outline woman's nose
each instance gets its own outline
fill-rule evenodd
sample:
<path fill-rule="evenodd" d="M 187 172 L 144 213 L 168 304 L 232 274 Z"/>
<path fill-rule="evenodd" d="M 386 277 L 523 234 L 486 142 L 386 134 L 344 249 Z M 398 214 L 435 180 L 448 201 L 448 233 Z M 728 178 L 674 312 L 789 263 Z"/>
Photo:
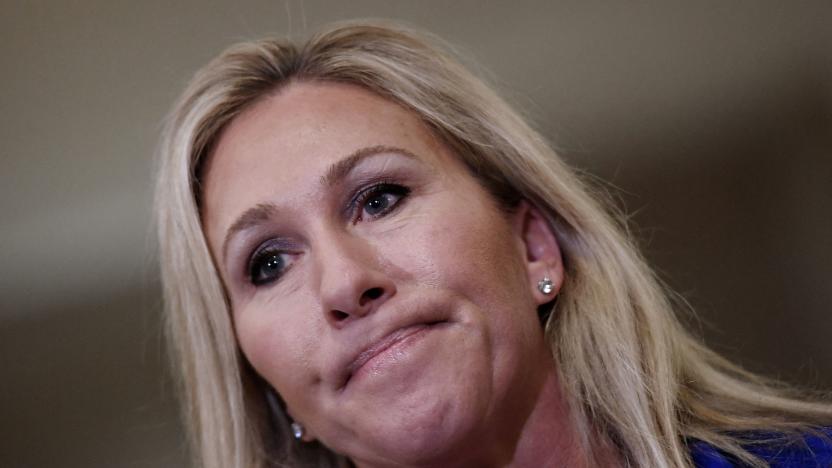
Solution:
<path fill-rule="evenodd" d="M 355 320 L 373 313 L 396 292 L 395 285 L 391 278 L 382 270 L 380 258 L 369 241 L 346 235 L 329 237 L 326 242 L 318 251 L 318 269 L 320 276 L 319 294 L 324 315 L 327 321 L 335 327 L 343 327 Z"/>

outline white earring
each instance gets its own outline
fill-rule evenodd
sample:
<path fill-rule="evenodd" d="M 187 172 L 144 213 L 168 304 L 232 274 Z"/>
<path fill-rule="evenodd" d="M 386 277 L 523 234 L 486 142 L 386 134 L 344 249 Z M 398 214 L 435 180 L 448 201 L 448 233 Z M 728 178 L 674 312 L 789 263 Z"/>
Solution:
<path fill-rule="evenodd" d="M 291 427 L 293 434 L 293 435 L 296 440 L 300 440 L 303 438 L 305 431 L 304 427 L 301 424 L 297 422 L 293 422 L 291 423 Z"/>
<path fill-rule="evenodd" d="M 538 288 L 540 292 L 546 295 L 551 294 L 554 290 L 554 286 L 552 280 L 548 276 L 544 276 L 538 283 Z"/>

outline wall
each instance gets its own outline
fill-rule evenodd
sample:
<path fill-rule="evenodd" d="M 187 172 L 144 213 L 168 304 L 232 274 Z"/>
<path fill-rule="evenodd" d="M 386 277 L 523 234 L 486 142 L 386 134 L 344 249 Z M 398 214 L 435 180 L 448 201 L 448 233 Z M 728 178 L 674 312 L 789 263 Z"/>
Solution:
<path fill-rule="evenodd" d="M 309 1 L 193 2 L 4 2 L 0 26 L 0 104 L 0 430 L 0 465 L 19 467 L 156 467 L 184 465 L 183 443 L 160 336 L 158 284 L 150 216 L 152 157 L 162 118 L 191 73 L 230 43 L 267 34 L 303 33 L 333 19 L 372 16 L 405 19 L 458 43 L 559 148 L 568 161 L 611 183 L 614 196 L 631 213 L 646 253 L 667 281 L 696 307 L 700 320 L 690 320 L 710 344 L 753 369 L 807 386 L 832 388 L 832 349 L 829 339 L 832 303 L 832 56 L 832 6 L 829 2 L 689 2 L 683 6 L 657 2 L 595 4 L 591 2 L 370 1 L 340 2 Z"/>

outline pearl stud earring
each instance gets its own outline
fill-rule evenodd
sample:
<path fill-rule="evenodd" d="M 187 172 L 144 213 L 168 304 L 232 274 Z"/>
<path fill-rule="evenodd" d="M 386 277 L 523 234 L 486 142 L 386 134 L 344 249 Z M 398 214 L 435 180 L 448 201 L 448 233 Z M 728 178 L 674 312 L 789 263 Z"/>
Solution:
<path fill-rule="evenodd" d="M 554 285 L 552 281 L 548 276 L 544 276 L 538 283 L 538 288 L 540 292 L 546 295 L 551 294 L 554 290 Z"/>
<path fill-rule="evenodd" d="M 304 427 L 301 424 L 297 422 L 293 422 L 291 423 L 291 427 L 293 434 L 293 435 L 296 440 L 300 440 L 303 438 L 305 431 Z"/>

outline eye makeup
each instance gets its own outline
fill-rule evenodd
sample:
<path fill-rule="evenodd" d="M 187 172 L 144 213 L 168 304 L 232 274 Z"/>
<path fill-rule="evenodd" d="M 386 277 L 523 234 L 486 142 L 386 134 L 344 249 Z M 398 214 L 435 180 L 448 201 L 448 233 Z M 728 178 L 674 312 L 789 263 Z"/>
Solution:
<path fill-rule="evenodd" d="M 399 179 L 381 178 L 361 189 L 352 197 L 346 208 L 350 221 L 355 224 L 361 221 L 368 221 L 381 218 L 397 210 L 411 193 L 411 189 L 403 184 L 396 181 Z"/>
<path fill-rule="evenodd" d="M 262 286 L 279 280 L 293 264 L 300 252 L 296 243 L 281 239 L 276 239 L 272 238 L 260 244 L 251 255 L 247 263 L 246 273 L 248 281 L 255 286 Z"/>
<path fill-rule="evenodd" d="M 275 208 L 268 217 L 255 225 L 249 235 L 248 248 L 240 248 L 238 252 L 250 252 L 239 267 L 239 277 L 245 284 L 258 288 L 278 283 L 293 267 L 306 248 L 302 235 L 286 235 L 288 227 L 297 234 L 304 232 L 301 225 L 289 226 L 276 222 L 277 213 L 284 220 L 304 220 L 303 211 L 316 216 L 328 216 L 327 213 L 334 214 L 349 225 L 378 222 L 398 212 L 407 204 L 420 180 L 418 166 L 413 159 L 392 154 L 370 158 L 360 163 L 339 183 L 323 189 L 326 193 L 307 204 L 295 205 L 291 209 Z M 329 202 L 338 207 L 334 211 L 325 207 Z M 302 211 L 293 217 L 291 212 L 296 210 Z"/>

